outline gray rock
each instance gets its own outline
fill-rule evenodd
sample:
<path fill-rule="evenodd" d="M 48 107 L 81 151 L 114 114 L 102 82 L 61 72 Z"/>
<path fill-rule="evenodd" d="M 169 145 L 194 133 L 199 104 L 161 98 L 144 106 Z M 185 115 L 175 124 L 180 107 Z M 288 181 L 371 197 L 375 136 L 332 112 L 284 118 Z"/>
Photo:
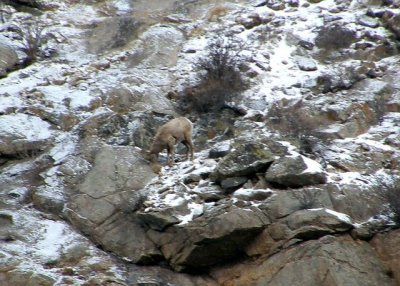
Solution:
<path fill-rule="evenodd" d="M 241 186 L 247 182 L 248 179 L 249 178 L 241 176 L 243 177 L 231 177 L 224 179 L 220 182 L 221 187 L 226 190 L 230 190 L 239 188 Z"/>
<path fill-rule="evenodd" d="M 184 226 L 173 226 L 167 229 L 167 231 L 161 235 L 156 233 L 152 233 L 152 240 L 155 241 L 170 264 L 175 270 L 198 271 L 224 261 L 240 256 L 243 252 L 245 247 L 269 222 L 267 218 L 257 209 L 241 209 L 234 206 L 228 209 L 224 208 L 214 208 L 208 213 Z"/>
<path fill-rule="evenodd" d="M 398 255 L 399 251 L 400 239 L 400 230 L 397 229 L 393 231 L 380 233 L 374 236 L 374 237 L 370 242 L 371 246 L 373 247 L 381 261 L 383 261 L 386 267 L 388 273 L 392 274 L 397 284 L 400 279 L 400 271 L 398 267 L 399 263 L 400 263 L 400 259 Z"/>
<path fill-rule="evenodd" d="M 382 232 L 389 229 L 391 226 L 392 222 L 389 221 L 390 217 L 373 217 L 367 221 L 360 224 L 356 224 L 354 229 L 352 229 L 351 234 L 351 236 L 355 239 L 369 240 L 375 235 L 378 233 Z"/>
<path fill-rule="evenodd" d="M 53 285 L 56 283 L 56 279 L 53 277 L 49 275 L 39 273 L 33 270 L 25 269 L 19 269 L 12 271 L 8 272 L 4 280 L 9 281 L 8 283 L 10 284 L 4 284 L 2 285 L 9 286 L 7 285 L 20 286 L 32 286 L 36 285 L 49 286 Z"/>
<path fill-rule="evenodd" d="M 288 226 L 293 232 L 291 235 L 293 237 L 303 239 L 313 239 L 321 237 L 325 235 L 339 233 L 348 231 L 353 227 L 351 221 L 350 217 L 344 214 L 335 212 L 328 209 L 322 209 L 302 210 L 298 211 L 288 216 L 285 220 Z"/>
<path fill-rule="evenodd" d="M 383 198 L 376 192 L 376 188 L 372 186 L 366 186 L 362 184 L 357 184 L 357 180 L 353 183 L 339 185 L 337 184 L 329 184 L 327 188 L 330 194 L 333 207 L 337 211 L 348 214 L 354 219 L 358 221 L 365 221 L 382 212 L 382 207 L 385 203 Z"/>
<path fill-rule="evenodd" d="M 10 70 L 18 63 L 18 57 L 15 49 L 9 44 L 8 39 L 2 36 L 0 36 L 0 77 L 5 76 L 8 72 Z"/>
<path fill-rule="evenodd" d="M 88 38 L 87 43 L 87 47 L 88 51 L 95 54 L 103 52 L 115 48 L 122 47 L 130 41 L 137 37 L 139 29 L 141 25 L 134 17 L 122 16 L 120 17 L 111 17 L 105 18 L 101 21 L 94 23 L 94 27 L 91 31 L 91 34 Z"/>
<path fill-rule="evenodd" d="M 211 277 L 200 275 L 192 275 L 184 273 L 177 273 L 165 267 L 161 266 L 152 266 L 144 267 L 132 264 L 128 265 L 129 285 L 136 286 L 144 285 L 144 286 L 163 285 L 167 285 L 202 286 L 219 286 Z"/>
<path fill-rule="evenodd" d="M 156 211 L 152 211 L 146 212 L 140 211 L 136 213 L 137 218 L 147 226 L 152 229 L 159 231 L 163 231 L 166 228 L 172 225 L 177 224 L 181 222 L 181 220 L 177 218 L 174 214 L 174 211 L 170 209 L 162 209 L 164 210 Z"/>
<path fill-rule="evenodd" d="M 297 64 L 300 70 L 305 71 L 314 71 L 318 69 L 316 64 L 314 60 L 310 58 L 304 57 L 298 57 L 297 60 Z"/>
<path fill-rule="evenodd" d="M 129 192 L 142 189 L 155 175 L 151 170 L 149 165 L 142 159 L 140 154 L 135 151 L 130 147 L 120 147 L 104 146 L 99 151 L 94 160 L 94 167 L 84 178 L 83 182 L 78 186 L 77 193 L 69 198 L 65 211 L 65 217 L 75 225 L 79 230 L 88 235 L 105 249 L 136 262 L 149 263 L 159 259 L 160 254 L 151 241 L 147 238 L 144 229 L 126 215 L 129 211 L 128 200 Z"/>
<path fill-rule="evenodd" d="M 209 158 L 220 158 L 225 156 L 230 152 L 231 148 L 231 146 L 229 142 L 225 142 L 225 143 L 219 145 L 215 147 L 210 149 L 209 154 Z"/>
<path fill-rule="evenodd" d="M 138 151 L 131 147 L 121 146 L 104 146 L 96 156 L 93 169 L 89 172 L 82 183 L 79 188 L 80 193 L 86 194 L 95 199 L 102 199 L 110 195 L 114 195 L 126 190 L 140 190 L 155 176 L 150 167 Z"/>
<path fill-rule="evenodd" d="M 66 199 L 63 193 L 64 192 L 59 191 L 51 190 L 43 188 L 39 188 L 33 193 L 32 198 L 32 200 L 36 208 L 37 208 L 43 211 L 61 216 L 62 216 L 63 211 L 65 203 L 66 203 Z"/>
<path fill-rule="evenodd" d="M 51 125 L 38 117 L 19 113 L 17 114 L 4 115 L 0 117 L 0 154 L 18 157 L 28 157 L 36 153 L 44 150 L 52 142 L 53 133 L 50 129 Z"/>
<path fill-rule="evenodd" d="M 134 67 L 139 65 L 150 66 L 154 68 L 159 67 L 161 68 L 172 67 L 176 65 L 178 59 L 178 55 L 181 49 L 184 38 L 182 31 L 181 31 L 173 25 L 154 25 L 142 34 L 140 38 L 141 42 L 140 46 L 135 49 L 135 53 L 127 59 L 129 66 Z"/>
<path fill-rule="evenodd" d="M 398 39 L 400 38 L 400 13 L 394 13 L 390 11 L 388 11 L 384 13 L 382 19 L 386 27 L 395 34 Z"/>
<path fill-rule="evenodd" d="M 378 28 L 379 26 L 379 21 L 375 18 L 370 17 L 366 15 L 360 16 L 357 20 L 358 23 L 363 26 L 373 28 Z"/>
<path fill-rule="evenodd" d="M 262 201 L 272 196 L 274 192 L 272 190 L 254 189 L 239 189 L 233 193 L 233 197 L 243 200 L 252 201 Z"/>
<path fill-rule="evenodd" d="M 192 190 L 193 193 L 197 194 L 200 198 L 206 202 L 212 202 L 220 200 L 224 198 L 225 196 L 225 192 L 223 191 L 219 185 L 213 184 L 207 184 L 209 185 L 199 186 L 197 187 Z"/>
<path fill-rule="evenodd" d="M 104 222 L 93 231 L 92 237 L 94 241 L 103 246 L 103 248 L 135 263 L 144 264 L 154 264 L 162 259 L 161 253 L 156 246 L 148 237 L 144 228 L 123 213 L 117 213 Z"/>
<path fill-rule="evenodd" d="M 221 160 L 218 164 L 215 171 L 211 175 L 211 179 L 218 182 L 230 177 L 241 177 L 256 173 L 266 168 L 275 160 L 277 155 L 280 155 L 286 152 L 286 148 L 278 143 L 273 141 L 263 142 L 254 142 L 237 140 L 234 144 L 231 152 L 223 158 Z"/>
<path fill-rule="evenodd" d="M 272 183 L 276 183 L 283 186 L 297 188 L 306 186 L 311 185 L 322 184 L 326 183 L 327 179 L 326 175 L 321 166 L 317 162 L 300 155 L 295 156 L 289 156 L 283 157 L 275 161 L 269 168 L 266 173 L 266 180 Z"/>
<path fill-rule="evenodd" d="M 322 207 L 325 208 L 334 209 L 327 189 L 323 188 L 318 188 L 310 187 L 308 188 L 275 192 L 273 196 L 266 200 L 260 207 L 273 221 L 287 216 L 299 210 L 307 209 L 311 205 L 312 208 L 318 208 Z"/>

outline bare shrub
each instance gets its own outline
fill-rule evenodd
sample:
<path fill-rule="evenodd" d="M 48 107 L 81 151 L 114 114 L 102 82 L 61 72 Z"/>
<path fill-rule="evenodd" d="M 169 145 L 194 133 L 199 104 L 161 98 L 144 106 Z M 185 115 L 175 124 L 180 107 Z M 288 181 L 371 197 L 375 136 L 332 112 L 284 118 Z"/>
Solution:
<path fill-rule="evenodd" d="M 43 21 L 35 19 L 30 19 L 25 21 L 22 25 L 15 28 L 15 33 L 17 33 L 20 39 L 20 47 L 21 51 L 25 53 L 26 55 L 22 65 L 26 66 L 33 63 L 40 57 L 45 56 L 45 48 L 50 39 L 55 38 L 52 34 L 46 32 L 46 25 Z"/>
<path fill-rule="evenodd" d="M 308 189 L 302 189 L 304 190 L 295 191 L 293 192 L 293 196 L 299 201 L 301 210 L 302 209 L 311 209 L 316 207 L 318 202 L 317 197 L 318 199 L 318 192 L 314 190 Z"/>
<path fill-rule="evenodd" d="M 302 107 L 302 103 L 301 101 L 293 105 L 283 106 L 276 104 L 272 106 L 268 114 L 269 120 L 273 128 L 278 130 L 288 135 L 298 143 L 299 150 L 303 153 L 311 154 L 317 151 L 317 146 L 323 139 L 317 130 L 319 126 L 317 120 L 305 112 Z"/>
<path fill-rule="evenodd" d="M 243 49 L 243 44 L 239 39 L 221 33 L 217 33 L 219 36 L 210 40 L 206 48 L 206 55 L 198 60 L 195 66 L 199 71 L 199 82 L 195 85 L 188 86 L 181 92 L 179 104 L 181 108 L 186 111 L 206 112 L 219 110 L 227 103 L 231 101 L 237 96 L 239 92 L 247 88 L 247 85 L 239 69 L 239 67 L 244 58 L 239 54 Z"/>
<path fill-rule="evenodd" d="M 379 195 L 387 202 L 388 208 L 392 217 L 393 221 L 396 225 L 398 228 L 400 225 L 400 182 L 399 180 L 395 181 L 393 180 L 388 182 L 386 181 L 380 180 L 380 188 Z"/>
<path fill-rule="evenodd" d="M 1 3 L 0 4 L 0 22 L 3 23 L 7 22 L 7 21 L 11 16 L 12 12 L 7 8 L 8 7 Z"/>
<path fill-rule="evenodd" d="M 239 39 L 229 35 L 219 34 L 220 36 L 213 38 L 209 41 L 206 49 L 207 53 L 205 57 L 201 58 L 196 64 L 196 67 L 207 72 L 203 77 L 203 80 L 212 81 L 217 81 L 227 88 L 229 87 L 234 90 L 240 90 L 244 88 L 245 84 L 240 71 L 239 70 L 239 66 L 242 62 L 242 58 L 240 54 L 244 47 L 244 43 Z"/>
<path fill-rule="evenodd" d="M 195 87 L 189 87 L 184 89 L 180 97 L 180 106 L 186 111 L 196 111 L 202 113 L 218 110 L 224 106 L 225 104 L 233 99 L 234 95 L 229 89 L 219 84 L 219 81 L 208 80 L 201 83 Z"/>
<path fill-rule="evenodd" d="M 394 92 L 390 90 L 385 90 L 386 93 L 379 94 L 375 97 L 373 101 L 369 103 L 369 104 L 375 113 L 376 123 L 380 125 L 381 125 L 384 119 L 384 118 L 388 111 L 386 106 L 389 99 L 387 96 Z"/>
<path fill-rule="evenodd" d="M 321 48 L 335 50 L 346 48 L 348 48 L 352 43 L 356 41 L 357 37 L 357 32 L 348 28 L 343 25 L 338 24 L 334 24 L 330 26 L 324 26 L 319 32 L 316 38 L 316 45 Z"/>

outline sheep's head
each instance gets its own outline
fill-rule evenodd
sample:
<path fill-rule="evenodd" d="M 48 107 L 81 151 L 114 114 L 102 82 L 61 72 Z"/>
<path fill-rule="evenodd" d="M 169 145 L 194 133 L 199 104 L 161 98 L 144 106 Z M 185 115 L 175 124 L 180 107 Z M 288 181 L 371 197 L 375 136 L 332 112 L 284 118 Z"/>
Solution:
<path fill-rule="evenodd" d="M 156 163 L 158 158 L 159 157 L 155 154 L 150 152 L 151 151 L 146 150 L 142 150 L 141 153 L 142 157 L 146 160 L 151 161 L 149 162 Z"/>
<path fill-rule="evenodd" d="M 157 163 L 152 163 L 150 166 L 153 172 L 159 175 L 161 175 L 162 169 L 162 168 L 161 164 Z"/>

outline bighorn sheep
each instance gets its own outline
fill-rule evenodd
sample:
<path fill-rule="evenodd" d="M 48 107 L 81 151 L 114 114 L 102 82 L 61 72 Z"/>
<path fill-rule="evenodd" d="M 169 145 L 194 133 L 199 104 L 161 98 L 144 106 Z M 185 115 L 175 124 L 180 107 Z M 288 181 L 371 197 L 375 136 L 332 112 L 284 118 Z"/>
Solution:
<path fill-rule="evenodd" d="M 186 156 L 186 161 L 189 157 L 189 152 L 192 161 L 194 156 L 193 154 L 194 150 L 192 139 L 192 134 L 193 126 L 192 122 L 188 119 L 184 117 L 180 117 L 171 120 L 159 128 L 153 140 L 150 150 L 145 153 L 145 158 L 153 163 L 156 163 L 158 158 L 159 153 L 165 149 L 167 149 L 168 164 L 171 166 L 174 161 L 175 145 L 181 142 L 185 145 L 187 149 Z"/>

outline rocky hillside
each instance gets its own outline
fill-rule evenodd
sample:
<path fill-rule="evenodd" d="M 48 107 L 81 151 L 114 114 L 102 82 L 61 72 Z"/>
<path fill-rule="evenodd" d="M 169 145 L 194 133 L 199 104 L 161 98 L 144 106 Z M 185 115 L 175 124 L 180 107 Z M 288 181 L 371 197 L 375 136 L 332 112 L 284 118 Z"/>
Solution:
<path fill-rule="evenodd" d="M 11 0 L 0 3 L 0 282 L 4 286 L 69 285 L 174 285 L 178 286 L 251 285 L 400 285 L 400 105 L 400 3 L 396 0 L 233 0 L 229 1 L 83 0 Z M 184 148 L 178 147 L 177 163 L 167 167 L 165 153 L 160 154 L 158 166 L 143 159 L 142 150 L 148 149 L 158 127 L 176 116 L 186 116 L 194 122 L 195 160 L 184 162 Z"/>

